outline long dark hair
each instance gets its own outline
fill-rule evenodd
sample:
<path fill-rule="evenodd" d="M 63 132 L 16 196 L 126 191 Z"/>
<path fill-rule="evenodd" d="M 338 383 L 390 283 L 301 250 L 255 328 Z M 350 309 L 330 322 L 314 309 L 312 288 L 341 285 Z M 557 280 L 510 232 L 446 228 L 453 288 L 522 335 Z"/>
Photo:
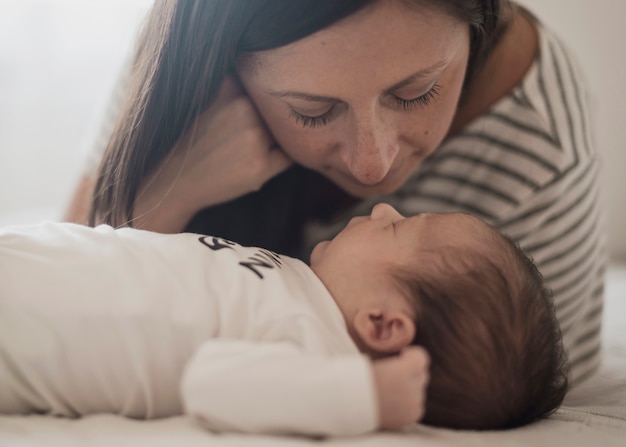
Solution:
<path fill-rule="evenodd" d="M 125 103 L 100 165 L 89 220 L 91 225 L 102 222 L 115 226 L 130 225 L 136 198 L 143 180 L 155 170 L 173 148 L 176 142 L 202 111 L 212 103 L 225 76 L 234 72 L 238 58 L 247 53 L 280 47 L 323 29 L 365 7 L 377 0 L 157 0 L 145 24 L 137 46 Z M 293 256 L 300 256 L 303 224 L 309 220 L 327 218 L 352 199 L 320 175 L 298 165 L 271 180 L 259 191 L 228 203 L 200 211 L 189 224 L 187 230 L 229 238 L 243 244 L 261 246 Z M 407 4 L 432 5 L 444 8 L 470 26 L 470 55 L 466 86 L 490 51 L 503 28 L 502 9 L 507 0 L 404 0 Z"/>

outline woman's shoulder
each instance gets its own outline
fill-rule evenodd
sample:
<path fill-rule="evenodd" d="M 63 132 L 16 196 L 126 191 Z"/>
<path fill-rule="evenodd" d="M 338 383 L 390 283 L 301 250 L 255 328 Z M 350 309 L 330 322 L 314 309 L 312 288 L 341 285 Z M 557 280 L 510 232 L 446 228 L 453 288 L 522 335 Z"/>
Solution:
<path fill-rule="evenodd" d="M 531 132 L 539 131 L 541 135 L 566 151 L 577 150 L 571 135 L 574 126 L 585 126 L 583 131 L 587 132 L 587 93 L 583 75 L 567 45 L 541 21 L 525 9 L 519 8 L 507 31 L 473 87 L 469 87 L 466 103 L 459 106 L 459 115 L 451 129 L 451 140 L 458 135 L 472 134 L 478 129 L 491 133 L 495 139 L 502 133 L 503 127 L 490 125 L 494 120 L 505 121 Z"/>
<path fill-rule="evenodd" d="M 447 139 L 442 145 L 433 158 L 441 157 L 462 147 L 464 154 L 497 159 L 522 157 L 555 175 L 568 170 L 578 162 L 595 158 L 592 142 L 591 128 L 588 116 L 587 93 L 583 77 L 573 57 L 564 43 L 538 20 L 529 16 L 536 26 L 538 49 L 532 63 L 521 80 L 508 93 L 493 104 L 489 109 L 472 120 Z"/>
<path fill-rule="evenodd" d="M 525 105 L 528 112 L 538 115 L 556 142 L 566 147 L 577 143 L 570 140 L 573 126 L 587 126 L 587 90 L 583 73 L 577 63 L 575 56 L 570 50 L 565 42 L 538 19 L 533 17 L 538 39 L 538 50 L 532 65 L 521 82 L 493 109 L 507 110 L 513 101 Z"/>

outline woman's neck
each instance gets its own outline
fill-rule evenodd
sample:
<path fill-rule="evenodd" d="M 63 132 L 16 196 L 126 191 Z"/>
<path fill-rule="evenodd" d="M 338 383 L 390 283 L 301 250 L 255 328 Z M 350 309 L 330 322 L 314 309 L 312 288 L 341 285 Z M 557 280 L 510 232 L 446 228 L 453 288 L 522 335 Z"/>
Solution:
<path fill-rule="evenodd" d="M 538 51 L 539 44 L 536 26 L 530 17 L 520 8 L 516 7 L 512 12 L 510 23 L 500 40 L 475 78 L 470 85 L 463 100 L 458 109 L 448 134 L 456 134 L 474 119 L 488 111 L 498 100 L 505 96 L 516 86 L 521 82 L 534 61 Z"/>

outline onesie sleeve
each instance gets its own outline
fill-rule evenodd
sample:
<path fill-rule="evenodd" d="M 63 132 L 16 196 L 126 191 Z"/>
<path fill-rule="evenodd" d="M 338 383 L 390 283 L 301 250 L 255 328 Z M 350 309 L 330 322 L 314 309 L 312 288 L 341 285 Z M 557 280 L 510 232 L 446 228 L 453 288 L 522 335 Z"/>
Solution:
<path fill-rule="evenodd" d="M 260 434 L 294 434 L 318 436 L 346 436 L 362 434 L 377 429 L 379 419 L 376 393 L 370 361 L 362 354 L 327 356 L 305 353 L 295 345 L 286 342 L 266 343 L 235 340 L 215 339 L 204 342 L 185 369 L 181 387 L 183 404 L 186 412 L 211 430 L 242 432 Z"/>

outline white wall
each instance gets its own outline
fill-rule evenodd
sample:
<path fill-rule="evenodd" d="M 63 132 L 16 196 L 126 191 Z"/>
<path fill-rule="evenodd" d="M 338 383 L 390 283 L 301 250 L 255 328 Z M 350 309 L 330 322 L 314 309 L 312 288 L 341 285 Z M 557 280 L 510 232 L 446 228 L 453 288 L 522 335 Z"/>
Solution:
<path fill-rule="evenodd" d="M 60 217 L 60 210 L 64 208 L 97 132 L 108 100 L 123 62 L 129 55 L 140 24 L 153 0 L 0 0 L 0 223 L 20 223 L 34 219 Z"/>
<path fill-rule="evenodd" d="M 124 58 L 128 55 L 139 24 L 153 0 L 0 0 L 0 154 L 0 222 L 21 222 L 44 217 L 56 218 L 65 205 L 96 134 L 108 99 Z M 607 202 L 609 246 L 614 254 L 626 257 L 626 176 L 622 171 L 626 165 L 626 33 L 626 0 L 520 0 L 563 37 L 566 42 L 577 54 L 590 88 L 596 142 L 604 157 L 605 187 Z"/>

